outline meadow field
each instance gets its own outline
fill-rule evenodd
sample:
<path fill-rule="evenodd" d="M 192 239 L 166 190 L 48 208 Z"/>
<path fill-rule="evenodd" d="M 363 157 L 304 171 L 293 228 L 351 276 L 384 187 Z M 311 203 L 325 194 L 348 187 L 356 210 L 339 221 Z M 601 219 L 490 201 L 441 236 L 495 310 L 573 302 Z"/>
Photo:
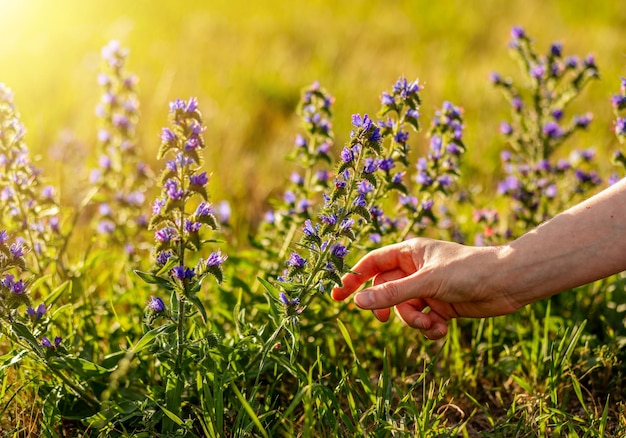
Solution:
<path fill-rule="evenodd" d="M 0 429 L 4 436 L 190 436 L 233 437 L 256 436 L 424 436 L 626 436 L 626 278 L 623 273 L 564 293 L 504 317 L 454 320 L 445 339 L 432 342 L 394 318 L 383 324 L 350 302 L 333 302 L 328 293 L 358 259 L 373 248 L 418 235 L 474 245 L 496 245 L 511 240 L 626 175 L 624 155 L 626 87 L 626 11 L 620 2 L 544 1 L 509 2 L 347 1 L 90 1 L 0 0 L 0 271 Z"/>

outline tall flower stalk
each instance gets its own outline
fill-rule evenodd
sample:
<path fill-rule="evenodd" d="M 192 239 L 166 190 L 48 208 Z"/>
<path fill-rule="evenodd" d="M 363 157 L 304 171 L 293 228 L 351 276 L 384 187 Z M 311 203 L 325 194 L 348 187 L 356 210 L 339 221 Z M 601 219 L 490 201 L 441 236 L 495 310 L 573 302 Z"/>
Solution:
<path fill-rule="evenodd" d="M 24 242 L 31 250 L 28 255 L 34 259 L 32 269 L 42 275 L 51 264 L 63 262 L 57 251 L 62 240 L 61 227 L 56 189 L 52 186 L 44 183 L 41 170 L 34 165 L 29 150 L 24 140 L 26 131 L 15 106 L 11 89 L 0 83 L 0 225 L 9 232 L 24 236 Z"/>
<path fill-rule="evenodd" d="M 160 178 L 161 195 L 154 201 L 149 228 L 155 232 L 154 263 L 151 272 L 137 272 L 145 281 L 158 286 L 160 291 L 170 291 L 170 309 L 159 296 L 150 297 L 146 310 L 146 321 L 150 327 L 164 317 L 164 327 L 153 329 L 163 333 L 164 338 L 156 343 L 154 348 L 160 361 L 165 365 L 163 370 L 166 376 L 165 393 L 167 409 L 177 415 L 181 412 L 182 396 L 189 384 L 187 380 L 189 370 L 197 360 L 189 347 L 191 342 L 210 343 L 216 336 L 207 331 L 190 329 L 190 318 L 198 313 L 206 327 L 207 315 L 204 303 L 198 295 L 207 276 L 213 276 L 218 282 L 222 281 L 222 265 L 226 258 L 219 250 L 210 253 L 206 258 L 200 257 L 208 242 L 204 235 L 206 230 L 216 230 L 217 223 L 207 190 L 209 176 L 202 169 L 201 151 L 206 146 L 202 134 L 205 129 L 196 99 L 186 101 L 176 100 L 170 104 L 170 126 L 162 130 L 158 159 L 169 157 Z M 164 429 L 170 430 L 175 426 L 168 420 Z"/>
<path fill-rule="evenodd" d="M 267 345 L 273 343 L 281 329 L 286 329 L 294 340 L 298 320 L 316 294 L 328 293 L 335 285 L 341 284 L 341 277 L 349 268 L 345 260 L 351 251 L 378 245 L 382 242 L 421 234 L 428 224 L 434 224 L 437 220 L 432 208 L 438 192 L 447 194 L 458 172 L 459 159 L 465 148 L 462 141 L 463 126 L 460 108 L 446 102 L 442 109 L 436 113 L 429 133 L 430 146 L 426 157 L 420 159 L 414 171 L 411 171 L 409 130 L 419 131 L 420 125 L 420 86 L 418 80 L 410 82 L 400 77 L 391 92 L 382 94 L 381 120 L 375 121 L 367 115 L 355 114 L 352 118 L 353 129 L 349 140 L 340 152 L 332 172 L 328 173 L 326 189 L 321 185 L 322 204 L 313 209 L 313 203 L 305 216 L 299 217 L 296 209 L 284 210 L 283 215 L 299 225 L 297 243 L 293 243 L 291 233 L 286 234 L 290 250 L 283 258 L 283 272 L 277 277 L 276 288 L 269 282 L 270 276 L 262 281 L 278 309 L 282 309 L 282 321 Z M 298 152 L 315 164 L 318 159 L 318 148 Z M 310 193 L 311 180 L 305 180 L 297 193 Z M 307 141 L 301 140 L 301 147 L 305 147 Z M 324 156 L 333 156 L 324 150 Z"/>
<path fill-rule="evenodd" d="M 137 95 L 137 77 L 126 71 L 127 50 L 121 47 L 118 41 L 112 41 L 102 49 L 102 67 L 98 77 L 98 82 L 103 91 L 101 99 L 96 108 L 96 114 L 100 121 L 98 135 L 99 167 L 91 172 L 91 182 L 99 189 L 93 200 L 97 206 L 95 230 L 102 237 L 101 241 L 106 245 L 115 244 L 123 246 L 129 255 L 133 255 L 142 242 L 136 238 L 141 236 L 141 231 L 147 229 L 148 220 L 144 211 L 145 193 L 152 181 L 150 169 L 139 157 L 136 141 L 136 126 L 139 116 L 139 101 Z"/>
<path fill-rule="evenodd" d="M 513 218 L 504 231 L 500 230 L 507 239 L 540 224 L 562 207 L 571 203 L 574 196 L 586 193 L 596 187 L 602 182 L 592 165 L 595 152 L 590 148 L 573 152 L 568 159 L 554 159 L 555 152 L 575 133 L 588 127 L 592 121 L 592 113 L 576 114 L 568 118 L 567 113 L 570 104 L 592 80 L 598 78 L 598 70 L 593 56 L 589 55 L 582 59 L 576 56 L 564 56 L 562 43 L 553 42 L 545 55 L 540 55 L 535 49 L 532 40 L 521 27 L 513 27 L 509 46 L 520 61 L 523 79 L 520 86 L 496 73 L 491 76 L 492 83 L 501 90 L 511 106 L 511 119 L 501 123 L 500 130 L 512 149 L 503 151 L 501 155 L 505 176 L 498 186 L 498 192 L 512 200 Z M 498 241 L 500 234 L 489 231 L 487 236 L 481 233 L 479 240 L 486 243 Z M 562 204 L 555 203 L 554 199 L 562 199 Z"/>

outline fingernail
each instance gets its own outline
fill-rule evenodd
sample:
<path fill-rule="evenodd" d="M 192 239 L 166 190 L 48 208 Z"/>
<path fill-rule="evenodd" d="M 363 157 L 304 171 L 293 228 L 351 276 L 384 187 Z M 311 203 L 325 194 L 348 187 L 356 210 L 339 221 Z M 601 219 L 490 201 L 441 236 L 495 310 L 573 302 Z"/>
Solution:
<path fill-rule="evenodd" d="M 366 308 L 374 303 L 374 299 L 373 294 L 371 291 L 365 291 L 363 292 L 357 293 L 354 298 L 354 302 L 355 302 L 357 306 Z"/>

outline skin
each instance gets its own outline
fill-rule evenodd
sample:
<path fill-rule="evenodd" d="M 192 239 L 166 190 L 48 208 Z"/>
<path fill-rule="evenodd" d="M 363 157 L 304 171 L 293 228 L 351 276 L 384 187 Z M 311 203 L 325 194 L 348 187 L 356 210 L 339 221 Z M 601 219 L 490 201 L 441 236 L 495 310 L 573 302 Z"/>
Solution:
<path fill-rule="evenodd" d="M 364 256 L 343 279 L 343 286 L 334 289 L 332 295 L 335 300 L 345 300 L 369 280 L 373 278 L 373 284 L 354 296 L 354 301 L 359 308 L 372 310 L 380 321 L 388 321 L 391 307 L 407 325 L 419 330 L 429 339 L 440 339 L 446 335 L 448 320 L 460 317 L 490 317 L 512 313 L 526 305 L 570 289 L 626 270 L 626 178 L 607 189 L 562 213 L 506 245 L 489 247 L 473 247 L 445 241 L 417 238 L 377 249 Z"/>

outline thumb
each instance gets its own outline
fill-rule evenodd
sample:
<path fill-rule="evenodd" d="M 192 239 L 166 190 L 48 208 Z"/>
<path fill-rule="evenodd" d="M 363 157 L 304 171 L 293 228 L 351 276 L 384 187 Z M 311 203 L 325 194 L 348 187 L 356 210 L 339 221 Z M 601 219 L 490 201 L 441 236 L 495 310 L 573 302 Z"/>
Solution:
<path fill-rule="evenodd" d="M 421 282 L 417 273 L 400 279 L 385 282 L 363 290 L 355 295 L 354 301 L 357 306 L 363 309 L 371 310 L 389 308 L 414 298 L 427 298 L 428 294 L 427 290 L 420 291 L 424 286 L 420 287 Z"/>

